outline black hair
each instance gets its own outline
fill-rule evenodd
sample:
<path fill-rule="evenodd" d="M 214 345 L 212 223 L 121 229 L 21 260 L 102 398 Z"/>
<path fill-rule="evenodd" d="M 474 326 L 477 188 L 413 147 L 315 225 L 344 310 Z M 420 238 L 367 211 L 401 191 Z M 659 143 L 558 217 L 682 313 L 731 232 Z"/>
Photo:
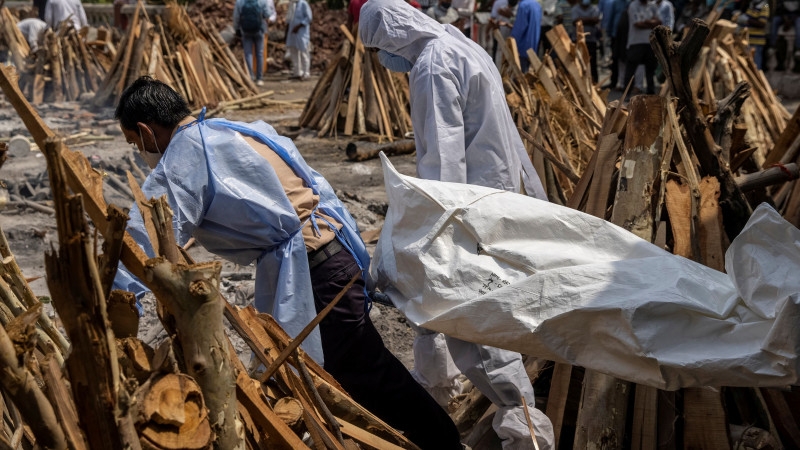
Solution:
<path fill-rule="evenodd" d="M 137 122 L 148 124 L 156 124 L 168 128 L 173 128 L 186 117 L 191 114 L 186 101 L 179 93 L 164 83 L 149 76 L 142 76 L 125 89 L 115 110 L 115 117 L 126 130 L 137 130 Z"/>

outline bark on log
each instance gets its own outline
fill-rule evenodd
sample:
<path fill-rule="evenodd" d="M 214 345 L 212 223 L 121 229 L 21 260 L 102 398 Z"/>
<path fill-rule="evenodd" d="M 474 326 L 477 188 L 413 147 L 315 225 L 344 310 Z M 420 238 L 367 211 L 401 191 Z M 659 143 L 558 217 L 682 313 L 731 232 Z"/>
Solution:
<path fill-rule="evenodd" d="M 637 96 L 630 99 L 630 113 L 627 124 L 625 144 L 611 222 L 623 227 L 645 240 L 652 242 L 655 233 L 654 220 L 659 180 L 659 170 L 666 143 L 671 139 L 671 127 L 668 126 L 667 105 L 668 100 L 660 96 Z"/>
<path fill-rule="evenodd" d="M 138 437 L 135 432 L 127 403 L 120 400 L 120 395 L 125 395 L 121 385 L 113 331 L 109 328 L 105 299 L 98 269 L 95 263 L 93 243 L 84 214 L 82 195 L 68 196 L 60 157 L 62 142 L 54 138 L 48 138 L 45 145 L 49 177 L 54 197 L 59 238 L 59 250 L 45 254 L 45 262 L 49 288 L 56 308 L 73 346 L 73 350 L 66 362 L 72 389 L 82 427 L 85 432 L 90 447 L 116 450 L 140 448 Z"/>
<path fill-rule="evenodd" d="M 206 404 L 209 408 L 212 426 L 217 436 L 216 444 L 219 448 L 230 449 L 244 448 L 243 436 L 238 435 L 236 423 L 236 402 L 234 376 L 230 361 L 229 348 L 222 321 L 224 305 L 219 293 L 219 276 L 222 263 L 216 262 L 177 267 L 160 257 L 148 261 L 145 270 L 153 291 L 174 318 L 184 355 L 185 364 L 190 375 L 195 378 L 201 387 Z"/>
<path fill-rule="evenodd" d="M 67 449 L 65 436 L 51 404 L 39 387 L 34 377 L 26 367 L 24 361 L 19 358 L 11 338 L 4 328 L 0 326 L 0 385 L 10 397 L 20 412 L 26 424 L 30 426 L 36 438 L 36 443 L 46 449 Z M 16 319 L 21 327 L 19 331 L 23 331 L 31 338 L 35 340 L 34 324 L 41 311 L 39 307 Z"/>
<path fill-rule="evenodd" d="M 746 192 L 797 179 L 800 175 L 800 170 L 795 162 L 785 165 L 773 167 L 762 171 L 738 176 L 734 179 L 744 193 Z"/>
<path fill-rule="evenodd" d="M 383 152 L 388 156 L 390 156 L 414 153 L 416 149 L 414 140 L 408 139 L 384 144 L 380 144 L 365 142 L 352 142 L 347 145 L 346 150 L 346 154 L 349 161 L 362 161 L 372 159 L 378 157 L 379 153 Z"/>

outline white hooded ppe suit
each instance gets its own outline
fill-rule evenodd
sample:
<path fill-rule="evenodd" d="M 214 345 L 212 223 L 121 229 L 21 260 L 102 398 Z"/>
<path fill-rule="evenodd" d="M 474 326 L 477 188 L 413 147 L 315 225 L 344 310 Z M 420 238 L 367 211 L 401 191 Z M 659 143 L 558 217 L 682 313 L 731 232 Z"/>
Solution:
<path fill-rule="evenodd" d="M 417 151 L 417 170 L 419 178 L 480 185 L 516 192 L 523 192 L 546 201 L 546 195 L 512 120 L 499 74 L 488 54 L 454 27 L 439 23 L 400 0 L 371 0 L 362 7 L 358 30 L 365 47 L 375 47 L 406 59 L 413 64 L 409 77 L 411 116 Z M 534 393 L 519 354 L 440 335 L 427 330 L 421 330 L 414 343 L 415 377 L 441 404 L 460 392 L 460 384 L 456 379 L 460 369 L 499 409 L 492 425 L 506 448 L 533 448 L 520 399 L 522 394 L 529 405 L 539 445 L 542 450 L 552 448 L 554 441 L 551 422 L 542 412 L 534 409 Z"/>

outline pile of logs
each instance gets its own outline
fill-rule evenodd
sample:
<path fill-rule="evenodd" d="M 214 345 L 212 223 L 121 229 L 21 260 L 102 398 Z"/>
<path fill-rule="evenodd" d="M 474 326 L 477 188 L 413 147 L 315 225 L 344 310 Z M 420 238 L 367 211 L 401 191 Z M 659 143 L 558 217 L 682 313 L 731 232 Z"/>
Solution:
<path fill-rule="evenodd" d="M 390 72 L 379 63 L 376 52 L 366 51 L 357 33 L 355 37 L 343 24 L 341 30 L 345 36 L 337 53 L 330 62 L 314 89 L 300 117 L 299 126 L 317 129 L 319 137 L 328 136 L 377 135 L 378 140 L 387 140 L 391 142 L 398 138 L 403 138 L 411 129 L 409 107 L 407 78 L 403 75 Z"/>
<path fill-rule="evenodd" d="M 11 58 L 19 73 L 21 89 L 33 103 L 75 101 L 84 93 L 94 93 L 104 78 L 114 50 L 106 41 L 108 34 L 102 29 L 98 30 L 98 39 L 87 43 L 84 34 L 74 28 L 70 21 L 64 21 L 57 30 L 48 29 L 42 37 L 37 50 L 32 52 L 28 44 L 16 26 L 16 20 L 6 7 L 0 11 L 2 18 L 2 25 L 0 31 L 8 45 L 11 53 Z"/>
<path fill-rule="evenodd" d="M 589 66 L 588 50 L 581 31 L 582 25 L 577 23 L 580 39 L 573 44 L 562 25 L 554 28 L 546 33 L 557 59 L 546 54 L 542 60 L 532 50 L 528 51 L 530 66 L 529 73 L 523 74 L 520 69 L 518 51 L 513 37 L 504 41 L 498 31 L 494 35 L 504 56 L 502 72 L 508 103 L 521 136 L 535 167 L 547 189 L 550 200 L 560 204 L 565 204 L 590 161 L 597 144 L 597 136 L 607 108 L 606 102 L 592 82 Z"/>
<path fill-rule="evenodd" d="M 531 60 L 532 71 L 523 75 L 513 67 L 505 69 L 507 96 L 520 99 L 514 113 L 534 161 L 545 159 L 544 179 L 551 200 L 566 199 L 565 205 L 607 220 L 666 250 L 723 271 L 726 246 L 738 235 L 754 207 L 763 201 L 774 202 L 789 220 L 797 224 L 798 206 L 798 149 L 800 145 L 800 113 L 789 120 L 782 107 L 765 99 L 774 98 L 742 42 L 698 20 L 678 44 L 665 26 L 655 29 L 650 42 L 667 78 L 664 96 L 635 96 L 624 106 L 620 101 L 596 103 L 595 88 L 590 83 L 580 41 L 568 44 L 558 26 L 547 35 L 560 62 Z M 537 400 L 552 422 L 559 448 L 712 449 L 749 448 L 800 448 L 800 390 L 735 387 L 698 388 L 669 392 L 634 384 L 607 375 L 564 364 L 535 362 L 540 370 L 529 373 L 537 391 Z M 485 436 L 488 401 L 475 389 L 456 406 L 455 416 L 467 444 L 478 449 Z M 559 102 L 563 95 L 569 103 L 567 113 L 578 119 L 577 131 L 551 133 L 546 127 L 558 119 L 554 117 L 529 118 L 548 111 L 542 104 Z M 707 67 L 712 62 L 725 67 L 708 71 L 696 68 L 699 63 Z M 584 149 L 575 140 L 582 132 L 587 136 Z"/>
<path fill-rule="evenodd" d="M 119 45 L 119 50 L 93 100 L 95 107 L 116 104 L 125 88 L 142 75 L 149 75 L 165 83 L 183 95 L 192 107 L 215 106 L 221 102 L 236 100 L 254 95 L 257 90 L 247 71 L 235 57 L 218 32 L 207 25 L 195 26 L 188 17 L 185 9 L 173 2 L 168 4 L 162 16 L 157 16 L 151 21 L 140 2 L 137 6 L 127 33 Z"/>
<path fill-rule="evenodd" d="M 0 239 L 0 366 L 0 445 L 4 448 L 91 449 L 202 449 L 309 448 L 342 450 L 346 448 L 417 448 L 406 439 L 353 401 L 334 379 L 299 348 L 303 333 L 292 341 L 269 315 L 231 306 L 220 294 L 220 262 L 196 263 L 175 244 L 171 212 L 164 198 L 146 200 L 132 175 L 128 175 L 130 188 L 140 207 L 157 258 L 149 259 L 125 230 L 127 217 L 117 206 L 105 204 L 101 174 L 93 170 L 82 152 L 70 150 L 47 126 L 26 101 L 5 67 L 0 66 L 0 86 L 46 157 L 58 230 L 58 247 L 45 254 L 47 278 L 53 304 L 67 336 L 60 334 L 25 281 L 4 239 Z M 156 294 L 160 319 L 169 337 L 153 350 L 137 339 L 138 315 L 133 294 L 111 289 L 120 260 Z M 253 352 L 256 365 L 268 368 L 262 375 L 249 371 L 236 355 L 224 330 L 224 316 Z"/>

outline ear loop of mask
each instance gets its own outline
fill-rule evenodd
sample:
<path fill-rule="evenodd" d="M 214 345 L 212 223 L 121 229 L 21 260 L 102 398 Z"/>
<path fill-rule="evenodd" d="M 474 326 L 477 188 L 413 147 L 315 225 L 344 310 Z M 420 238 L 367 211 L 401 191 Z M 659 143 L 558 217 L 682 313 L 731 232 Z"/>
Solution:
<path fill-rule="evenodd" d="M 163 154 L 158 146 L 154 131 L 148 126 L 144 125 L 151 132 L 157 152 L 155 153 L 159 154 Z M 145 147 L 145 145 L 141 128 L 139 128 L 140 140 L 141 138 L 142 144 L 142 151 L 145 153 L 149 153 Z"/>

